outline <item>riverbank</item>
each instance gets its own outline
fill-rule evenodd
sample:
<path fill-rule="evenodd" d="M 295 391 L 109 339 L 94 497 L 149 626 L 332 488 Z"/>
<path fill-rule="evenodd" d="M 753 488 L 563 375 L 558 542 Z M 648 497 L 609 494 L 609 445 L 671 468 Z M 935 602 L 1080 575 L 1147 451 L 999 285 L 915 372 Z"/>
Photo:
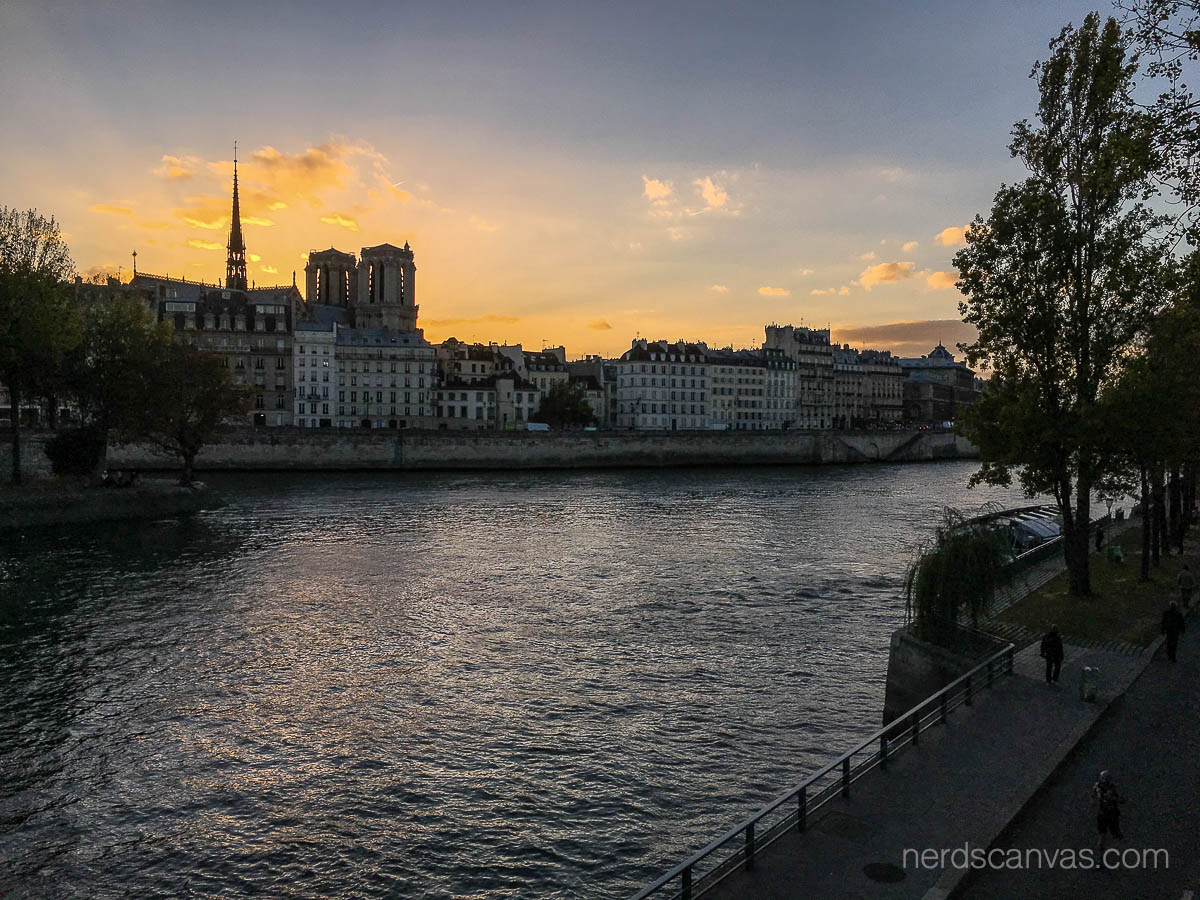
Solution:
<path fill-rule="evenodd" d="M 230 430 L 200 452 L 195 468 L 206 471 L 504 470 L 747 465 L 810 465 L 900 462 L 976 458 L 974 446 L 950 432 L 915 431 L 805 432 L 673 432 L 667 433 L 576 431 L 546 433 L 297 429 Z M 178 468 L 177 461 L 152 447 L 132 445 L 110 448 L 109 459 L 114 465 L 142 470 Z"/>
<path fill-rule="evenodd" d="M 0 533 L 29 528 L 129 520 L 149 520 L 187 515 L 224 506 L 224 501 L 211 489 L 199 484 L 192 488 L 182 488 L 172 479 L 142 479 L 136 486 L 123 488 L 84 487 L 76 480 L 45 480 L 18 487 L 6 486 L 0 489 Z"/>

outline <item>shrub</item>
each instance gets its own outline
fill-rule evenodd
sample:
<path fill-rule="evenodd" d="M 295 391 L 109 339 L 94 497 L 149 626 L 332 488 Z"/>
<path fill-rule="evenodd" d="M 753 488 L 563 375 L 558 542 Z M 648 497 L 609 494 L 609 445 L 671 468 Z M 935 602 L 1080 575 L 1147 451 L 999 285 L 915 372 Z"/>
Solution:
<path fill-rule="evenodd" d="M 98 429 L 87 427 L 58 431 L 45 445 L 45 451 L 50 461 L 54 474 L 63 476 L 86 475 L 93 473 L 101 458 L 104 450 L 104 438 Z"/>

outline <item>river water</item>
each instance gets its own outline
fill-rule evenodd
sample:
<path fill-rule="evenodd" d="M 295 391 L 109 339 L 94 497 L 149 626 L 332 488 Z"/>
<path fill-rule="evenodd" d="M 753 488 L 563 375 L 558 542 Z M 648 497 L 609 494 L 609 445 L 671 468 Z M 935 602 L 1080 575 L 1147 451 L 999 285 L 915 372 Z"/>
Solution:
<path fill-rule="evenodd" d="M 948 503 L 970 511 L 989 501 L 1020 505 L 1016 490 L 966 487 L 972 462 L 885 466 L 476 474 L 227 476 L 215 481 L 232 503 L 190 520 L 34 534 L 0 542 L 0 890 L 5 897 L 608 897 L 626 897 L 879 725 L 890 632 L 902 623 L 901 572 Z"/>

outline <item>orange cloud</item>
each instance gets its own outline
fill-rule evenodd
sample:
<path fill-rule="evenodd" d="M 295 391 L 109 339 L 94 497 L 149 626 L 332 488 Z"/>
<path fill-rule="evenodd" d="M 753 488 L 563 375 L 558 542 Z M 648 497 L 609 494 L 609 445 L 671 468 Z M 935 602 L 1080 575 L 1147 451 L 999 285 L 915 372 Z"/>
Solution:
<path fill-rule="evenodd" d="M 266 227 L 271 227 L 276 224 L 274 221 L 264 218 L 253 216 L 241 216 L 240 219 L 243 225 L 252 225 Z"/>
<path fill-rule="evenodd" d="M 758 294 L 765 296 L 790 296 L 791 292 L 789 289 L 767 286 L 763 286 L 758 289 Z"/>
<path fill-rule="evenodd" d="M 278 274 L 278 269 L 275 267 L 267 265 L 259 267 L 259 271 L 264 273 L 271 274 Z"/>
<path fill-rule="evenodd" d="M 673 192 L 673 185 L 668 181 L 653 179 L 643 175 L 644 189 L 643 195 L 653 203 L 663 203 Z"/>
<path fill-rule="evenodd" d="M 726 293 L 730 290 L 726 285 L 720 284 L 713 284 L 710 289 L 715 292 L 722 293 Z"/>
<path fill-rule="evenodd" d="M 612 330 L 612 326 L 608 321 L 601 319 L 591 321 L 587 326 L 589 329 L 601 331 Z"/>
<path fill-rule="evenodd" d="M 875 251 L 869 251 L 858 256 L 860 260 L 867 261 L 873 260 L 877 257 Z"/>
<path fill-rule="evenodd" d="M 336 213 L 326 216 L 319 217 L 321 222 L 327 224 L 341 227 L 351 231 L 356 232 L 360 230 L 357 221 L 351 217 L 346 216 Z"/>
<path fill-rule="evenodd" d="M 909 241 L 903 245 L 902 250 L 907 253 L 911 252 L 919 248 L 919 242 L 915 241 Z"/>
<path fill-rule="evenodd" d="M 926 354 L 940 342 L 951 348 L 957 343 L 972 343 L 979 337 L 975 328 L 956 319 L 938 320 L 908 321 L 869 326 L 834 326 L 833 331 L 838 341 L 883 349 L 889 349 L 902 356 L 918 356 Z"/>
<path fill-rule="evenodd" d="M 814 296 L 818 296 L 831 294 L 835 293 L 833 289 L 814 289 L 810 291 L 810 295 Z"/>
<path fill-rule="evenodd" d="M 126 216 L 132 216 L 133 210 L 127 207 L 104 204 L 95 204 L 88 208 L 90 211 L 115 215 Z"/>
<path fill-rule="evenodd" d="M 958 273 L 952 272 L 937 271 L 928 275 L 926 279 L 929 286 L 935 289 L 943 289 L 954 288 L 958 279 Z"/>
<path fill-rule="evenodd" d="M 965 233 L 968 226 L 954 226 L 946 228 L 935 236 L 933 239 L 943 246 L 950 247 L 965 245 Z"/>
<path fill-rule="evenodd" d="M 909 279 L 916 275 L 915 264 L 909 261 L 904 262 L 887 262 L 866 268 L 859 276 L 858 283 L 868 291 L 873 287 L 880 284 L 893 283 Z"/>
<path fill-rule="evenodd" d="M 219 217 L 211 219 L 200 219 L 186 215 L 180 215 L 184 222 L 194 227 L 209 230 L 219 230 L 224 229 L 227 223 L 227 219 L 223 217 Z"/>
<path fill-rule="evenodd" d="M 487 314 L 482 316 L 439 319 L 428 319 L 422 318 L 422 322 L 425 326 L 433 328 L 447 328 L 462 325 L 492 323 L 499 324 L 513 324 L 520 321 L 519 317 L 495 314 Z"/>
<path fill-rule="evenodd" d="M 193 177 L 196 167 L 202 162 L 196 157 L 190 156 L 182 158 L 166 155 L 161 158 L 161 166 L 153 171 L 153 173 L 171 180 L 185 180 Z"/>
<path fill-rule="evenodd" d="M 709 208 L 720 208 L 725 204 L 728 198 L 728 193 L 722 188 L 714 183 L 710 176 L 702 179 L 697 179 L 692 183 L 698 189 L 701 196 L 705 201 Z"/>
<path fill-rule="evenodd" d="M 500 226 L 489 222 L 481 217 L 473 214 L 468 220 L 470 225 L 477 230 L 488 233 L 497 231 Z"/>
<path fill-rule="evenodd" d="M 850 293 L 849 286 L 844 285 L 839 288 L 838 293 L 841 296 L 845 296 Z"/>
<path fill-rule="evenodd" d="M 215 251 L 226 249 L 224 245 L 218 242 L 195 239 L 191 239 L 187 241 L 187 246 L 197 249 Z"/>

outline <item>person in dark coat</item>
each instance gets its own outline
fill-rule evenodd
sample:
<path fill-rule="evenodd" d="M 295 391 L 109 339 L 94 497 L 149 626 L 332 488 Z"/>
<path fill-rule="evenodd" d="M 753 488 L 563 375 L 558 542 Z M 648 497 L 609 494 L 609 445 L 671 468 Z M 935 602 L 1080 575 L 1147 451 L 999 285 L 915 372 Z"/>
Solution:
<path fill-rule="evenodd" d="M 1166 637 L 1166 642 L 1168 658 L 1171 662 L 1176 662 L 1176 652 L 1180 634 L 1185 631 L 1185 621 L 1177 601 L 1172 600 L 1162 618 L 1161 631 Z"/>
<path fill-rule="evenodd" d="M 1099 779 L 1092 789 L 1093 796 L 1098 802 L 1097 822 L 1100 846 L 1103 847 L 1106 833 L 1111 833 L 1114 838 L 1119 839 L 1123 838 L 1120 828 L 1120 805 L 1124 800 L 1117 790 L 1112 780 L 1109 772 L 1105 770 L 1100 773 Z"/>
<path fill-rule="evenodd" d="M 1052 625 L 1050 631 L 1045 634 L 1041 642 L 1040 655 L 1046 660 L 1046 680 L 1048 684 L 1056 683 L 1059 677 L 1064 654 L 1064 645 L 1056 624 Z"/>

